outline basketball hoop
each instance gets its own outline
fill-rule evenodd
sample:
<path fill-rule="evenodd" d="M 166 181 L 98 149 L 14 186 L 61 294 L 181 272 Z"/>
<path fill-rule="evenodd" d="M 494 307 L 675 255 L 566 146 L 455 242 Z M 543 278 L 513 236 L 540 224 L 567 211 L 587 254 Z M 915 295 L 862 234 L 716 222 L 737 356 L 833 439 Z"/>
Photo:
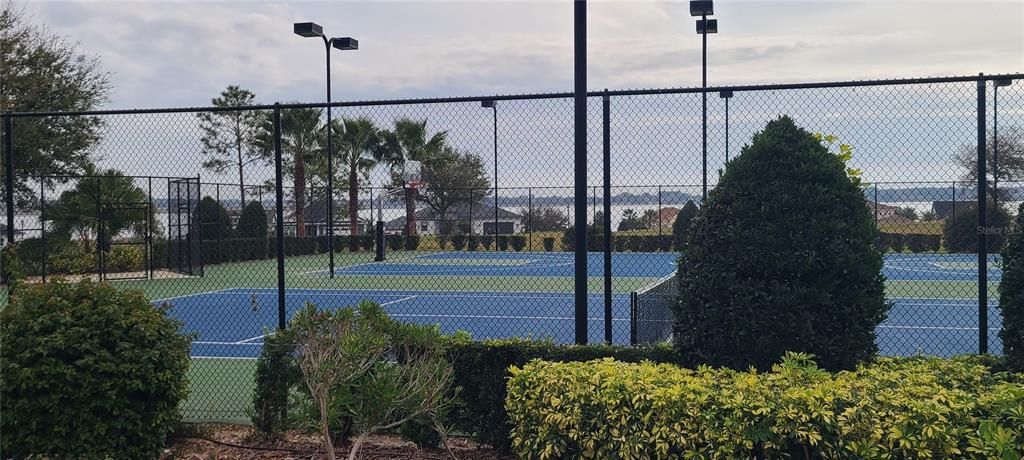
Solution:
<path fill-rule="evenodd" d="M 422 188 L 423 184 L 421 172 L 422 168 L 421 161 L 409 160 L 403 164 L 403 177 L 406 187 L 414 189 Z"/>

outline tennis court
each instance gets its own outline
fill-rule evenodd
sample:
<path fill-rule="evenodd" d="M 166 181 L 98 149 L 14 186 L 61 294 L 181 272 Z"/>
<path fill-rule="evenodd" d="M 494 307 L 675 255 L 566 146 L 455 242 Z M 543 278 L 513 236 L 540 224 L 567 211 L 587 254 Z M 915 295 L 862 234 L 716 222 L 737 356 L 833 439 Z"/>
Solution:
<path fill-rule="evenodd" d="M 309 301 L 323 308 L 341 308 L 369 299 L 381 304 L 397 320 L 439 325 L 446 334 L 464 329 L 480 339 L 518 337 L 549 338 L 566 344 L 574 341 L 574 299 L 571 291 L 493 291 L 494 283 L 462 284 L 457 290 L 385 288 L 387 279 L 457 277 L 461 280 L 487 279 L 491 277 L 564 278 L 573 276 L 572 253 L 438 252 L 402 255 L 384 263 L 356 263 L 337 268 L 335 280 L 343 281 L 347 276 L 385 280 L 373 288 L 287 288 L 285 300 L 288 317 Z M 901 295 L 888 297 L 894 308 L 878 330 L 879 346 L 884 355 L 936 354 L 946 356 L 977 350 L 976 256 L 968 254 L 898 254 L 886 256 L 884 273 L 890 282 L 908 282 Z M 277 326 L 277 293 L 275 288 L 263 287 L 233 287 L 156 300 L 174 305 L 171 314 L 185 322 L 187 331 L 198 333 L 191 352 L 195 357 L 250 358 L 257 356 L 266 334 Z M 650 285 L 645 289 L 612 293 L 613 342 L 629 344 L 631 319 L 636 315 L 641 340 L 667 337 L 672 319 L 668 309 L 676 290 L 662 283 L 675 271 L 676 255 L 668 253 L 613 253 L 613 274 L 617 277 L 631 277 Z M 604 341 L 604 293 L 592 289 L 589 298 L 589 341 Z M 993 300 L 989 306 L 990 351 L 1001 352 L 997 335 L 1001 319 Z M 930 283 L 947 284 L 952 281 L 967 282 L 959 295 L 931 296 Z M 592 277 L 603 276 L 603 253 L 590 253 L 587 273 Z M 302 275 L 327 281 L 327 271 L 304 271 Z M 991 258 L 990 280 L 999 280 L 998 260 Z"/>

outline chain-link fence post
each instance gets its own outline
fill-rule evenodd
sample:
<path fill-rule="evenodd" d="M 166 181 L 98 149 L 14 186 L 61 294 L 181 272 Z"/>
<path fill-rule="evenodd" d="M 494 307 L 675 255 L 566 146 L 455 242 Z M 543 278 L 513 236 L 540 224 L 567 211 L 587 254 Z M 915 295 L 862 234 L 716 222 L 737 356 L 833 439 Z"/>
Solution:
<path fill-rule="evenodd" d="M 284 237 L 284 215 L 283 211 L 284 203 L 283 180 L 282 152 L 281 137 L 281 109 L 279 103 L 274 105 L 273 114 L 273 140 L 275 175 L 276 229 L 277 271 L 278 329 L 283 331 L 286 327 L 285 284 Z"/>
<path fill-rule="evenodd" d="M 604 213 L 603 220 L 604 232 L 603 236 L 604 244 L 604 335 L 606 345 L 612 345 L 612 247 L 611 210 L 611 198 L 610 131 L 610 98 L 606 88 L 605 93 L 602 97 L 603 157 L 603 207 Z"/>
<path fill-rule="evenodd" d="M 977 84 L 977 191 L 978 226 L 979 230 L 977 237 L 978 279 L 978 317 L 979 353 L 984 354 L 988 352 L 988 314 L 987 302 L 988 293 L 987 270 L 988 253 L 987 240 L 988 225 L 987 212 L 986 143 L 986 92 L 987 82 L 980 74 Z"/>

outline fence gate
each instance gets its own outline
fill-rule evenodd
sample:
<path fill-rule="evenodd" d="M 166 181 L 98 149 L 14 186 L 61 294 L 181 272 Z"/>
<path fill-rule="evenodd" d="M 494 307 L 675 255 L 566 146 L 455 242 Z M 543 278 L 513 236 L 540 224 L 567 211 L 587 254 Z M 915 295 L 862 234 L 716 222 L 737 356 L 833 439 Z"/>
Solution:
<path fill-rule="evenodd" d="M 150 202 L 110 203 L 101 204 L 101 223 L 100 228 L 103 250 L 99 251 L 98 257 L 99 275 L 100 280 L 151 279 L 153 273 L 151 252 L 152 232 L 152 207 Z M 114 237 L 117 235 L 107 235 L 108 229 L 119 227 L 123 222 L 144 222 L 141 226 L 133 229 L 131 237 Z"/>
<path fill-rule="evenodd" d="M 200 186 L 199 177 L 195 178 L 180 178 L 168 180 L 168 196 L 167 200 L 168 230 L 167 266 L 170 271 L 192 276 L 203 276 L 203 265 L 201 249 L 201 228 L 199 219 Z"/>

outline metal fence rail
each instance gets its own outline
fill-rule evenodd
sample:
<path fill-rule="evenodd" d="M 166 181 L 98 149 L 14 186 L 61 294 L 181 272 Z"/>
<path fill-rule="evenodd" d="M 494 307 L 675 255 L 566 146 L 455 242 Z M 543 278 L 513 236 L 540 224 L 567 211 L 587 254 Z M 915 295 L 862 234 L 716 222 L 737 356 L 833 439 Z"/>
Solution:
<path fill-rule="evenodd" d="M 877 332 L 880 350 L 891 355 L 1000 352 L 996 288 L 1000 280 L 998 232 L 983 231 L 951 239 L 946 228 L 953 217 L 969 213 L 981 228 L 1002 228 L 1024 198 L 1024 178 L 1011 159 L 1024 157 L 1024 75 L 1011 75 L 720 87 L 708 88 L 707 148 L 702 150 L 701 88 L 595 91 L 588 94 L 588 169 L 574 168 L 573 93 L 248 106 L 3 114 L 3 239 L 18 241 L 22 268 L 30 282 L 91 278 L 145 291 L 153 301 L 173 304 L 171 311 L 193 333 L 192 396 L 184 410 L 191 419 L 243 419 L 249 402 L 252 368 L 263 341 L 306 301 L 335 308 L 370 298 L 401 320 L 440 324 L 444 331 L 466 330 L 478 338 L 533 337 L 573 343 L 582 329 L 590 342 L 634 343 L 668 338 L 664 280 L 675 272 L 679 246 L 673 228 L 681 208 L 689 202 L 699 205 L 704 187 L 714 187 L 721 170 L 768 121 L 784 113 L 808 130 L 834 135 L 855 148 L 851 166 L 862 169 L 866 205 L 872 210 L 885 256 L 886 290 L 893 309 Z M 80 128 L 87 141 L 62 151 L 45 149 L 41 141 L 57 126 Z M 408 160 L 422 161 L 425 186 L 414 190 L 402 181 Z M 327 110 L 335 122 L 332 153 L 325 149 Z M 580 199 L 588 206 L 584 223 L 573 212 Z M 586 226 L 587 244 L 577 244 L 576 227 Z M 576 189 L 577 173 L 588 178 L 585 194 Z M 334 178 L 326 177 L 328 154 L 333 158 Z M 587 306 L 586 315 L 576 315 L 577 299 Z M 577 298 L 579 282 L 588 287 L 587 297 Z M 588 269 L 577 270 L 576 248 Z M 226 121 L 250 121 L 242 131 Z"/>

